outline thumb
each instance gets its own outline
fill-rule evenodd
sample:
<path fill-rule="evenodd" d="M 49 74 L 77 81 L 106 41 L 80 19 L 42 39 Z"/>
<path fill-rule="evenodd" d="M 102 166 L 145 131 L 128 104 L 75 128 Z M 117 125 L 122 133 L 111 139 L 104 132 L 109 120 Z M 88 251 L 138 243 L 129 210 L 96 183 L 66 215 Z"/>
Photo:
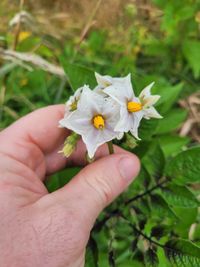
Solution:
<path fill-rule="evenodd" d="M 87 166 L 76 175 L 66 186 L 59 190 L 55 192 L 56 198 L 60 200 L 64 203 L 68 203 L 78 212 L 79 216 L 85 220 L 84 223 L 88 224 L 89 228 L 91 229 L 96 219 L 101 211 L 121 193 L 125 190 L 132 181 L 137 175 L 140 168 L 140 164 L 138 159 L 135 155 L 128 153 L 110 155 L 100 159 L 93 163 Z"/>

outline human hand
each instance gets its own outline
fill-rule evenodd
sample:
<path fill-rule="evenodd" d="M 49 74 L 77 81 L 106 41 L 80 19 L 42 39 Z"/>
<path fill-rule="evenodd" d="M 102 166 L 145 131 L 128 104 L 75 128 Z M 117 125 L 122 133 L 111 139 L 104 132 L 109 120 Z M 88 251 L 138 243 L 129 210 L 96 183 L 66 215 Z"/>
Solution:
<path fill-rule="evenodd" d="M 136 156 L 115 146 L 115 155 L 107 155 L 107 147 L 102 146 L 97 153 L 98 160 L 87 166 L 63 188 L 49 194 L 43 183 L 46 176 L 70 165 L 86 165 L 85 159 L 85 146 L 80 142 L 77 149 L 69 159 L 64 158 L 58 153 L 68 133 L 66 129 L 58 128 L 58 121 L 63 117 L 64 105 L 55 105 L 34 112 L 24 117 L 0 133 L 0 215 L 1 219 L 0 228 L 0 267 L 7 267 L 79 267 L 84 266 L 85 249 L 90 232 L 97 217 L 102 210 L 106 206 L 127 187 L 139 171 L 139 162 Z"/>

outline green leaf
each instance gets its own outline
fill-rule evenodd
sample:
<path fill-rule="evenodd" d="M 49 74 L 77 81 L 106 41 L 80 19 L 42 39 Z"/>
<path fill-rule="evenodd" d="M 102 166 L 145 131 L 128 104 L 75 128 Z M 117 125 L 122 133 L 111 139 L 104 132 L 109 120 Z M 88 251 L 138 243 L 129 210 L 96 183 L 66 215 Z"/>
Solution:
<path fill-rule="evenodd" d="M 158 108 L 159 112 L 165 117 L 165 115 L 164 114 L 168 112 L 175 103 L 179 96 L 183 88 L 183 83 L 179 83 L 173 86 L 164 86 L 160 88 L 157 88 L 156 86 L 156 91 L 153 93 L 158 94 L 161 96 L 161 97 L 159 101 Z"/>
<path fill-rule="evenodd" d="M 90 237 L 90 239 L 87 247 L 86 254 L 85 267 L 97 267 L 99 266 L 98 261 L 98 247 L 96 242 L 94 238 Z"/>
<path fill-rule="evenodd" d="M 167 134 L 169 135 L 163 135 L 159 137 L 159 142 L 166 158 L 170 156 L 173 156 L 178 153 L 181 152 L 182 148 L 186 146 L 190 141 L 189 137 L 181 137 L 177 135 L 171 135 Z"/>
<path fill-rule="evenodd" d="M 71 64 L 65 61 L 64 58 L 61 58 L 61 62 L 63 66 L 65 72 L 67 76 L 71 87 L 73 91 L 76 91 L 78 88 L 83 86 L 84 85 L 89 85 L 92 89 L 97 84 L 95 78 L 94 73 L 95 72 L 90 69 L 86 67 L 74 64 Z"/>
<path fill-rule="evenodd" d="M 57 174 L 54 175 L 49 177 L 45 180 L 45 185 L 49 193 L 50 191 L 50 193 L 60 188 L 60 184 L 59 175 Z"/>
<path fill-rule="evenodd" d="M 168 133 L 178 128 L 185 120 L 187 116 L 187 111 L 179 108 L 176 108 L 168 112 L 164 118 L 158 121 L 158 126 L 156 132 L 158 134 L 163 134 Z"/>
<path fill-rule="evenodd" d="M 152 137 L 155 132 L 156 128 L 158 124 L 158 120 L 156 119 L 147 120 L 143 119 L 139 128 L 139 137 L 144 141 L 152 140 L 151 139 Z"/>
<path fill-rule="evenodd" d="M 198 203 L 199 204 L 197 200 L 193 194 L 187 187 L 183 186 L 179 186 L 174 184 L 171 184 L 166 187 L 161 189 L 160 193 L 162 196 L 170 206 L 183 207 L 187 208 L 192 207 L 190 208 L 197 207 L 198 207 Z"/>
<path fill-rule="evenodd" d="M 173 266 L 184 267 L 182 266 L 189 267 L 199 267 L 200 265 L 200 247 L 197 246 L 191 242 L 183 239 L 175 239 L 167 242 L 164 246 L 165 246 L 164 250 L 166 256 L 172 265 Z"/>
<path fill-rule="evenodd" d="M 163 217 L 175 219 L 177 219 L 177 217 L 175 213 L 174 212 L 163 198 L 157 194 L 151 196 L 151 204 L 152 214 L 164 219 Z"/>
<path fill-rule="evenodd" d="M 188 40 L 183 43 L 183 49 L 182 47 L 183 53 L 184 55 L 189 64 L 193 71 L 194 77 L 197 78 L 199 77 L 200 73 L 200 63 L 199 65 L 200 59 L 200 41 L 194 40 Z"/>
<path fill-rule="evenodd" d="M 145 264 L 146 267 L 156 267 L 160 264 L 159 263 L 158 257 L 155 251 L 151 249 L 148 249 L 148 250 L 145 254 L 144 256 Z"/>
<path fill-rule="evenodd" d="M 147 154 L 146 154 L 142 160 L 142 162 L 150 175 L 157 180 L 159 180 L 162 176 L 164 171 L 165 163 L 165 158 L 162 150 L 157 142 L 153 142 L 155 143 L 152 143 Z"/>
<path fill-rule="evenodd" d="M 166 169 L 166 175 L 172 178 L 174 182 L 181 183 L 181 184 L 188 183 L 193 183 L 200 182 L 200 147 L 194 147 L 177 155 L 172 161 L 170 161 Z"/>

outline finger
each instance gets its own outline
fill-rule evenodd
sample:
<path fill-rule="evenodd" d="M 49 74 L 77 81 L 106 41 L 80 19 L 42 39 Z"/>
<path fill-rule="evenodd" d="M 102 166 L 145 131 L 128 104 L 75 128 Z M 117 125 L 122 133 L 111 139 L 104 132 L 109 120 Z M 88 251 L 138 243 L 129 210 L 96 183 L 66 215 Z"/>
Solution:
<path fill-rule="evenodd" d="M 57 149 L 55 151 L 48 155 L 46 155 L 46 163 L 48 167 L 47 170 L 47 174 L 51 174 L 68 166 L 84 166 L 88 164 L 86 157 L 86 154 L 87 150 L 85 144 L 80 140 L 77 145 L 77 147 L 73 153 L 69 158 L 66 158 L 59 153 Z M 95 155 L 95 160 L 96 160 L 108 155 L 109 153 L 108 149 L 107 144 L 104 144 L 98 149 Z M 125 150 L 119 147 L 114 145 L 114 153 L 125 153 Z M 63 145 L 63 144 L 61 144 L 61 148 L 59 149 L 60 151 Z"/>
<path fill-rule="evenodd" d="M 137 157 L 129 152 L 121 154 L 110 155 L 98 160 L 84 168 L 73 180 L 64 187 L 53 193 L 47 197 L 52 199 L 52 204 L 61 203 L 68 205 L 73 209 L 78 212 L 81 221 L 83 217 L 83 221 L 87 218 L 88 226 L 89 231 L 92 227 L 94 222 L 101 211 L 105 207 L 117 197 L 121 193 L 122 193 L 137 175 L 139 171 L 140 167 L 139 161 Z"/>
<path fill-rule="evenodd" d="M 46 171 L 45 156 L 49 154 L 57 148 L 63 143 L 69 131 L 58 127 L 58 121 L 63 117 L 64 113 L 64 105 L 54 105 L 56 106 L 51 106 L 37 110 L 22 118 L 0 133 L 0 141 L 1 143 L 0 152 L 7 155 L 24 164 L 27 165 L 41 176 L 43 176 Z"/>
<path fill-rule="evenodd" d="M 67 165 L 85 165 L 86 163 L 85 157 L 86 149 L 85 145 L 80 141 L 74 154 L 68 159 L 57 153 L 62 147 L 65 139 L 69 133 L 68 129 L 59 128 L 58 125 L 59 120 L 64 117 L 64 105 L 55 105 L 44 108 L 35 111 L 22 118 L 0 133 L 0 140 L 1 144 L 0 148 L 0 152 L 30 167 L 42 180 L 46 174 L 50 174 L 63 168 Z M 98 150 L 96 158 L 99 158 L 108 154 L 106 146 L 104 146 Z M 119 148 L 115 148 L 116 152 L 121 151 Z"/>

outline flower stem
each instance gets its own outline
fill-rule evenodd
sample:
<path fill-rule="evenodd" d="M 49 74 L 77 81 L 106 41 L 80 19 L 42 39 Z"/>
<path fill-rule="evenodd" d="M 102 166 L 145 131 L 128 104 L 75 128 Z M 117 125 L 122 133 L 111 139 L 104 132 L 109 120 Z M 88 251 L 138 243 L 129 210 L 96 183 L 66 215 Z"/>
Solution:
<path fill-rule="evenodd" d="M 109 153 L 110 154 L 114 154 L 114 149 L 112 141 L 108 141 L 110 142 L 107 142 Z"/>

